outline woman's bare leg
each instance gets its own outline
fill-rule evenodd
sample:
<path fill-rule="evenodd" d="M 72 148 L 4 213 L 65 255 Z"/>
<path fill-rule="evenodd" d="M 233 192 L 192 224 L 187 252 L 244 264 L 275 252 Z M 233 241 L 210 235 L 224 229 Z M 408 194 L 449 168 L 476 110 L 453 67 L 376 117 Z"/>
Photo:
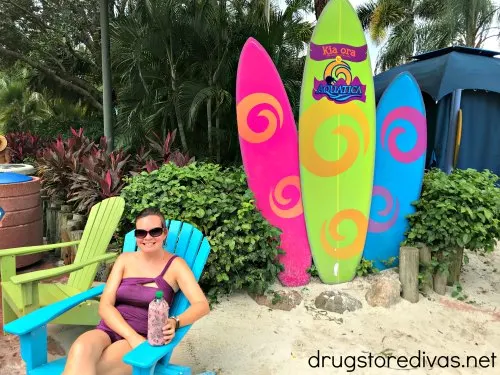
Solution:
<path fill-rule="evenodd" d="M 132 349 L 128 342 L 125 340 L 120 340 L 115 342 L 109 346 L 105 349 L 102 355 L 97 363 L 97 375 L 127 375 L 132 374 L 132 367 L 128 365 L 123 362 L 123 356 L 127 353 Z"/>
<path fill-rule="evenodd" d="M 106 332 L 98 329 L 94 329 L 81 334 L 72 345 L 68 354 L 65 368 L 62 375 L 78 375 L 82 374 L 89 375 L 97 375 L 96 366 L 104 350 L 111 345 L 111 340 Z"/>

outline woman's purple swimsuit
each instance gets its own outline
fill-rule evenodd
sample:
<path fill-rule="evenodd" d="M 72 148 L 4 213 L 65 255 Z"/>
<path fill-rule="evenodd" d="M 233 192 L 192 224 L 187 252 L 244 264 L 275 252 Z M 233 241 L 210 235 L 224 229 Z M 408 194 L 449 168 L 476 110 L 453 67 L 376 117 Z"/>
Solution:
<path fill-rule="evenodd" d="M 149 304 L 155 297 L 155 293 L 159 290 L 163 291 L 165 301 L 171 306 L 175 292 L 171 286 L 167 283 L 163 277 L 171 263 L 177 256 L 175 255 L 168 261 L 160 275 L 155 278 L 133 277 L 123 278 L 117 290 L 115 306 L 125 320 L 136 332 L 145 337 L 147 336 L 148 322 L 148 312 Z M 109 328 L 102 319 L 95 328 L 102 330 L 108 334 L 113 343 L 124 338 Z M 144 286 L 146 284 L 154 282 L 160 288 Z"/>

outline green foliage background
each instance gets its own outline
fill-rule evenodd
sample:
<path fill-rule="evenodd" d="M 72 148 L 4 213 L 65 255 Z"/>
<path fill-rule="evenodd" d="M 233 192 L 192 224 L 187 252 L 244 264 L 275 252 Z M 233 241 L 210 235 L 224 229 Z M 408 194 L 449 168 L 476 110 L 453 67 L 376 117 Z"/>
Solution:
<path fill-rule="evenodd" d="M 500 237 L 500 189 L 495 185 L 498 181 L 499 177 L 487 170 L 481 172 L 471 169 L 464 170 L 456 169 L 449 175 L 438 169 L 434 169 L 425 174 L 421 196 L 419 200 L 415 202 L 416 212 L 408 216 L 410 228 L 402 245 L 415 245 L 420 243 L 428 246 L 433 251 L 433 258 L 438 262 L 437 266 L 446 269 L 454 250 L 458 248 L 464 248 L 474 251 L 490 252 L 494 250 L 496 242 Z"/>
<path fill-rule="evenodd" d="M 223 168 L 215 164 L 207 163 L 194 163 L 181 168 L 170 163 L 149 174 L 143 173 L 128 179 L 128 185 L 124 187 L 121 194 L 126 201 L 124 221 L 133 223 L 138 212 L 147 207 L 156 206 L 163 212 L 166 218 L 184 221 L 193 224 L 206 235 L 211 245 L 211 253 L 199 284 L 211 300 L 216 300 L 221 295 L 242 289 L 257 293 L 264 293 L 270 284 L 274 282 L 278 273 L 283 268 L 277 261 L 280 231 L 269 224 L 255 208 L 253 196 L 247 186 L 245 175 L 241 168 Z M 129 226 L 122 226 L 123 233 L 134 228 Z"/>

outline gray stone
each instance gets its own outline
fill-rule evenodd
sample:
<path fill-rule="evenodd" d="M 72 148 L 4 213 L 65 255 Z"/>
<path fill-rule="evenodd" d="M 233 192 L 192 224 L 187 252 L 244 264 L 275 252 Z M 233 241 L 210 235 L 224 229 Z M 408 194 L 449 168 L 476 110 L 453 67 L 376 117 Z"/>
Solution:
<path fill-rule="evenodd" d="M 401 294 L 401 282 L 396 278 L 384 275 L 379 275 L 379 277 L 373 279 L 370 288 L 367 292 L 365 296 L 366 300 L 370 306 L 377 306 L 388 307 L 398 303 L 401 299 L 400 292 Z"/>
<path fill-rule="evenodd" d="M 250 295 L 259 305 L 263 305 L 268 307 L 272 309 L 277 309 L 287 311 L 291 310 L 302 302 L 302 297 L 300 293 L 294 290 L 290 291 L 272 291 L 267 295 Z"/>
<path fill-rule="evenodd" d="M 326 292 L 322 292 L 315 300 L 315 304 L 316 308 L 317 308 L 337 313 L 342 314 L 346 311 L 354 311 L 362 307 L 362 303 L 355 298 L 343 292 L 337 291 L 328 291 Z"/>

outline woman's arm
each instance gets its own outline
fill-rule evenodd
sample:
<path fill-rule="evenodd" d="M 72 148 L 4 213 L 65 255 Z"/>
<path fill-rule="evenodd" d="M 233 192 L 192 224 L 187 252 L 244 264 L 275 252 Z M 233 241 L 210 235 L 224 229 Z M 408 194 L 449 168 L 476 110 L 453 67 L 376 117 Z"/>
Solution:
<path fill-rule="evenodd" d="M 114 331 L 128 341 L 133 348 L 145 340 L 142 336 L 137 333 L 123 318 L 120 313 L 115 307 L 116 295 L 117 290 L 121 282 L 126 261 L 130 254 L 121 254 L 117 259 L 108 278 L 107 282 L 100 300 L 99 309 L 99 314 L 106 324 Z"/>
<path fill-rule="evenodd" d="M 177 283 L 180 289 L 184 294 L 190 303 L 190 307 L 177 317 L 179 320 L 179 327 L 192 324 L 193 323 L 209 313 L 210 309 L 209 304 L 204 294 L 187 263 L 180 257 L 175 260 L 176 264 L 175 271 L 175 275 Z"/>

